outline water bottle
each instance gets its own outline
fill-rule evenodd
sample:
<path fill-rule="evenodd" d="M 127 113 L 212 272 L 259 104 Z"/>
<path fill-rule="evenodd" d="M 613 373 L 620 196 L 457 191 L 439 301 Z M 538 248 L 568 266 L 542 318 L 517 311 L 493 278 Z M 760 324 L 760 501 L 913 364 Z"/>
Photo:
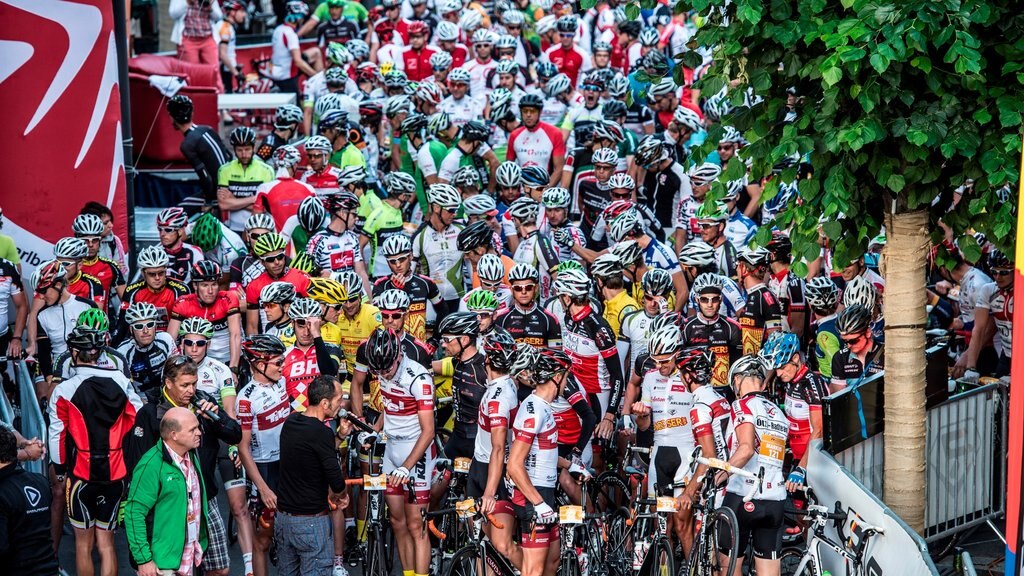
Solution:
<path fill-rule="evenodd" d="M 634 544 L 633 567 L 634 570 L 639 570 L 642 566 L 649 548 L 649 542 L 645 541 L 639 541 Z"/>

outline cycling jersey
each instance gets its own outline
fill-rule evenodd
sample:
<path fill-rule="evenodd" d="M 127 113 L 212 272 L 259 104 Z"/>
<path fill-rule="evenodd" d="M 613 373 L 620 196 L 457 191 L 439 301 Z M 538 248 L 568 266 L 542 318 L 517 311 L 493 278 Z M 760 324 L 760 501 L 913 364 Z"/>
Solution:
<path fill-rule="evenodd" d="M 996 328 L 996 335 L 994 342 L 996 349 L 1002 358 L 1011 358 L 1013 307 L 1013 285 L 1004 290 L 999 288 L 995 281 L 982 286 L 978 293 L 976 304 L 976 308 L 986 309 Z"/>
<path fill-rule="evenodd" d="M 812 432 L 810 416 L 812 412 L 820 413 L 822 409 L 822 399 L 828 395 L 828 390 L 824 381 L 818 376 L 809 370 L 808 366 L 802 364 L 791 382 L 784 384 L 785 392 L 784 410 L 789 421 L 789 441 L 794 460 L 798 462 L 802 459 L 810 441 Z"/>
<path fill-rule="evenodd" d="M 236 395 L 235 379 L 229 368 L 223 363 L 210 357 L 206 356 L 198 366 L 197 390 L 202 390 L 220 399 L 222 404 L 226 404 L 229 398 Z"/>
<path fill-rule="evenodd" d="M 251 253 L 237 258 L 230 264 L 229 286 L 232 290 L 236 290 L 240 287 L 245 288 L 252 280 L 265 272 L 265 268 L 261 260 Z"/>
<path fill-rule="evenodd" d="M 569 108 L 570 107 L 555 97 L 544 97 L 543 106 L 540 117 L 540 121 L 555 126 L 560 126 Z"/>
<path fill-rule="evenodd" d="M 421 175 L 421 179 L 424 178 L 437 176 L 440 168 L 450 149 L 442 142 L 438 140 L 433 140 L 422 146 L 415 153 L 417 161 L 417 167 Z"/>
<path fill-rule="evenodd" d="M 275 230 L 281 230 L 289 218 L 297 213 L 299 206 L 304 199 L 315 195 L 313 188 L 307 184 L 289 177 L 280 176 L 275 179 L 259 185 L 252 209 L 254 213 L 271 213 L 275 223 Z"/>
<path fill-rule="evenodd" d="M 102 311 L 106 309 L 107 294 L 104 290 L 101 283 L 98 279 L 86 274 L 79 272 L 74 279 L 69 280 L 67 286 L 67 291 L 77 297 L 95 302 Z"/>
<path fill-rule="evenodd" d="M 536 488 L 553 488 L 556 482 L 557 472 L 559 430 L 550 404 L 533 392 L 522 403 L 517 412 L 512 429 L 514 441 L 523 442 L 530 446 L 524 464 L 530 483 Z M 524 494 L 515 488 L 512 492 L 512 500 L 515 505 L 523 506 L 527 503 Z"/>
<path fill-rule="evenodd" d="M 681 269 L 678 259 L 666 245 L 654 238 L 650 238 L 649 242 L 642 252 L 642 256 L 645 264 L 648 268 L 656 268 L 667 271 L 670 275 L 680 271 Z"/>
<path fill-rule="evenodd" d="M 573 361 L 572 372 L 588 394 L 597 395 L 603 392 L 610 392 L 608 404 L 603 408 L 613 415 L 617 413 L 624 382 L 615 344 L 615 336 L 607 322 L 587 304 L 576 314 L 567 313 L 562 328 L 563 349 Z"/>
<path fill-rule="evenodd" d="M 483 103 L 478 98 L 467 95 L 457 101 L 453 96 L 448 96 L 441 102 L 439 107 L 441 111 L 447 113 L 453 125 L 460 126 L 472 120 L 475 120 L 483 117 Z"/>
<path fill-rule="evenodd" d="M 379 385 L 383 407 L 383 431 L 390 439 L 403 440 L 417 440 L 422 433 L 419 421 L 419 412 L 424 411 L 434 412 L 434 387 L 433 380 L 427 369 L 404 355 L 392 380 L 379 376 Z"/>
<path fill-rule="evenodd" d="M 253 380 L 241 387 L 237 395 L 236 402 L 237 417 L 242 430 L 251 429 L 250 449 L 252 458 L 255 463 L 267 463 L 280 461 L 280 438 L 283 425 L 291 412 L 290 404 L 284 380 L 282 379 L 272 383 L 260 383 Z"/>
<path fill-rule="evenodd" d="M 418 50 L 409 45 L 401 52 L 401 58 L 395 62 L 397 70 L 404 70 L 410 82 L 419 82 L 432 76 L 432 68 L 430 64 L 430 59 L 436 50 L 426 45 Z"/>
<path fill-rule="evenodd" d="M 43 376 L 53 375 L 53 360 L 62 354 L 67 350 L 66 337 L 76 325 L 79 315 L 86 310 L 95 307 L 94 302 L 74 296 L 61 303 L 45 306 L 37 313 L 37 356 Z"/>
<path fill-rule="evenodd" d="M 169 319 L 169 315 L 175 302 L 190 291 L 184 284 L 168 278 L 165 284 L 159 291 L 153 291 L 142 281 L 127 285 L 121 307 L 122 313 L 135 303 L 142 302 L 153 304 L 157 312 L 157 330 L 166 330 Z"/>
<path fill-rule="evenodd" d="M 463 63 L 463 69 L 470 73 L 470 92 L 474 98 L 486 98 L 491 91 L 487 83 L 487 79 L 491 72 L 497 67 L 497 61 L 493 59 L 489 59 L 485 62 L 475 58 Z"/>
<path fill-rule="evenodd" d="M 695 442 L 692 428 L 688 418 L 693 404 L 693 397 L 677 370 L 671 376 L 663 376 L 658 370 L 651 370 L 644 375 L 641 386 L 641 401 L 646 408 L 650 409 L 651 424 L 654 429 L 654 441 L 656 446 L 671 446 L 677 448 L 683 455 L 692 452 Z"/>
<path fill-rule="evenodd" d="M 654 127 L 655 122 L 653 113 L 650 107 L 638 102 L 632 102 L 627 108 L 626 117 L 623 125 L 624 129 L 633 134 L 645 134 L 648 127 Z"/>
<path fill-rule="evenodd" d="M 134 339 L 130 338 L 118 346 L 117 351 L 126 359 L 131 379 L 137 384 L 139 392 L 146 394 L 151 400 L 157 397 L 163 384 L 163 369 L 165 361 L 172 355 L 177 353 L 178 349 L 173 340 L 166 332 L 156 332 L 155 337 L 152 343 L 143 348 L 139 348 Z"/>
<path fill-rule="evenodd" d="M 837 314 L 832 314 L 815 320 L 811 325 L 811 332 L 813 336 L 809 344 L 810 350 L 808 357 L 809 362 L 816 372 L 826 379 L 830 379 L 832 375 L 832 357 L 841 349 L 842 344 L 836 324 Z"/>
<path fill-rule="evenodd" d="M 690 413 L 691 424 L 695 441 L 708 435 L 712 437 L 715 450 L 715 455 L 705 455 L 705 457 L 714 457 L 724 460 L 728 460 L 729 454 L 729 448 L 727 443 L 732 433 L 733 424 L 731 407 L 728 402 L 711 387 L 704 385 L 693 391 L 693 403 Z"/>
<path fill-rule="evenodd" d="M 467 360 L 452 358 L 453 376 L 452 380 L 454 421 L 453 433 L 464 438 L 474 438 L 476 433 L 476 425 L 481 402 L 486 390 L 487 376 L 484 353 L 478 352 Z"/>
<path fill-rule="evenodd" d="M 107 482 L 123 479 L 129 474 L 123 451 L 123 443 L 134 424 L 136 413 L 144 406 L 127 378 L 116 370 L 84 365 L 77 367 L 77 375 L 58 384 L 52 392 L 48 406 L 48 454 L 59 475 L 66 470 L 73 478 L 86 481 Z"/>
<path fill-rule="evenodd" d="M 782 312 L 782 329 L 788 331 L 793 330 L 792 314 L 799 312 L 806 312 L 807 305 L 804 295 L 804 280 L 787 268 L 777 273 L 769 273 L 768 286 L 779 302 Z"/>
<path fill-rule="evenodd" d="M 514 421 L 518 406 L 517 385 L 511 377 L 506 375 L 488 381 L 484 395 L 480 403 L 477 422 L 478 430 L 475 440 L 475 445 L 473 457 L 477 462 L 489 463 L 493 447 L 491 434 L 495 428 L 504 428 L 508 431 L 510 424 Z"/>
<path fill-rule="evenodd" d="M 384 408 L 381 397 L 378 377 L 369 370 L 365 350 L 366 346 L 365 342 L 360 344 L 356 352 L 355 373 L 366 374 L 366 379 L 364 385 L 364 404 L 372 410 L 378 413 L 382 413 Z M 415 338 L 406 331 L 402 336 L 403 355 L 427 369 L 431 367 L 431 356 L 433 349 L 427 344 Z"/>
<path fill-rule="evenodd" d="M 334 152 L 330 158 L 330 164 L 339 168 L 343 169 L 350 166 L 362 166 L 364 169 L 367 168 L 366 160 L 361 151 L 353 142 L 349 142 L 340 150 Z"/>
<path fill-rule="evenodd" d="M 603 120 L 602 106 L 599 102 L 594 108 L 589 108 L 584 104 L 570 106 L 567 112 L 559 127 L 564 131 L 570 131 L 567 145 L 571 146 L 575 146 L 575 134 L 573 131 L 577 128 L 586 127 Z"/>
<path fill-rule="evenodd" d="M 621 331 L 622 322 L 626 316 L 639 309 L 639 304 L 629 295 L 627 291 L 623 290 L 611 298 L 605 301 L 605 305 L 603 313 L 604 318 L 612 329 L 613 333 L 617 338 Z"/>
<path fill-rule="evenodd" d="M 760 283 L 747 290 L 747 295 L 744 309 L 738 320 L 742 332 L 743 348 L 743 354 L 753 354 L 759 351 L 767 334 L 781 328 L 782 314 L 781 306 L 774 295 L 764 283 Z"/>
<path fill-rule="evenodd" d="M 611 190 L 606 183 L 601 183 L 589 177 L 579 181 L 576 187 L 576 191 L 582 216 L 580 226 L 582 231 L 593 240 L 592 232 L 601 214 L 611 201 Z M 600 242 L 595 242 L 596 246 L 605 246 Z"/>
<path fill-rule="evenodd" d="M 328 228 L 311 236 L 305 252 L 310 255 L 317 266 L 323 270 L 334 272 L 340 272 L 353 270 L 356 263 L 364 262 L 357 234 L 351 230 L 340 232 Z"/>
<path fill-rule="evenodd" d="M 255 196 L 260 185 L 275 178 L 275 170 L 258 157 L 254 157 L 247 166 L 242 164 L 237 158 L 221 166 L 217 175 L 217 181 L 218 187 L 227 189 L 234 198 L 251 198 Z M 250 209 L 240 209 L 228 211 L 226 224 L 231 230 L 242 231 L 248 218 L 252 214 Z"/>
<path fill-rule="evenodd" d="M 364 302 L 352 318 L 343 313 L 338 318 L 336 322 L 340 335 L 341 347 L 343 351 L 346 365 L 346 372 L 350 374 L 354 373 L 356 362 L 356 352 L 361 343 L 365 342 L 377 327 L 381 326 L 381 318 L 379 308 Z"/>
<path fill-rule="evenodd" d="M 428 275 L 437 285 L 444 300 L 454 300 L 465 294 L 465 285 L 461 278 L 463 254 L 457 247 L 457 236 L 462 229 L 462 225 L 452 224 L 439 231 L 425 221 L 412 238 L 413 251 L 412 255 L 416 271 Z"/>
<path fill-rule="evenodd" d="M 557 44 L 547 49 L 543 54 L 542 59 L 554 64 L 560 72 L 565 73 L 569 78 L 574 88 L 575 88 L 580 77 L 580 73 L 588 70 L 592 68 L 592 64 L 590 55 L 574 45 L 570 46 L 568 49 L 563 48 L 561 44 Z"/>
<path fill-rule="evenodd" d="M 720 315 L 713 319 L 708 319 L 699 313 L 685 321 L 682 330 L 682 336 L 683 346 L 688 347 L 695 346 L 704 347 L 714 355 L 715 360 L 712 368 L 711 383 L 713 387 L 722 387 L 729 386 L 728 377 L 728 371 L 733 362 L 743 355 L 742 329 L 739 323 L 727 317 Z"/>
<path fill-rule="evenodd" d="M 665 226 L 671 226 L 675 228 L 678 221 L 678 207 L 682 204 L 684 199 L 692 196 L 691 185 L 683 167 L 677 162 L 673 162 L 667 170 L 647 170 L 643 184 L 637 191 L 637 196 L 639 201 L 646 204 L 653 210 L 658 222 Z"/>
<path fill-rule="evenodd" d="M 397 289 L 406 292 L 410 299 L 410 306 L 407 312 L 404 327 L 415 338 L 422 339 L 426 337 L 427 303 L 431 303 L 436 311 L 443 301 L 438 287 L 430 278 L 417 274 L 410 274 L 406 279 L 398 280 L 393 275 L 380 278 L 375 282 L 372 291 L 374 298 L 389 289 Z"/>
<path fill-rule="evenodd" d="M 277 278 L 272 278 L 266 270 L 251 280 L 245 288 L 245 296 L 247 309 L 260 309 L 260 294 L 263 288 L 272 283 L 277 281 L 290 283 L 296 288 L 296 294 L 303 297 L 307 296 L 310 283 L 308 275 L 300 270 L 292 268 L 287 268 L 283 274 Z"/>
<path fill-rule="evenodd" d="M 549 237 L 540 235 L 537 229 L 522 238 L 518 245 L 513 260 L 517 263 L 521 263 L 538 270 L 540 279 L 539 286 L 540 297 L 545 299 L 553 295 L 552 290 L 552 273 L 559 263 L 559 257 Z"/>
<path fill-rule="evenodd" d="M 390 237 L 405 233 L 404 228 L 404 216 L 400 209 L 396 208 L 385 202 L 381 202 L 379 206 L 367 217 L 362 229 L 362 234 L 370 239 L 371 251 L 371 259 L 370 272 L 372 277 L 380 277 L 390 274 L 390 269 L 385 258 L 380 252 L 383 243 Z"/>
<path fill-rule="evenodd" d="M 450 182 L 460 168 L 468 166 L 475 167 L 480 177 L 482 185 L 486 187 L 489 181 L 490 175 L 486 163 L 483 159 L 488 152 L 492 152 L 491 147 L 486 143 L 480 143 L 473 154 L 467 154 L 457 145 L 453 145 L 437 168 L 437 177 L 444 182 Z"/>
<path fill-rule="evenodd" d="M 555 317 L 535 304 L 525 311 L 516 305 L 501 313 L 495 318 L 494 323 L 505 330 L 518 342 L 523 342 L 538 347 L 560 348 L 562 343 L 562 336 L 559 324 Z"/>
<path fill-rule="evenodd" d="M 550 172 L 553 166 L 552 158 L 564 158 L 566 151 L 566 146 L 562 133 L 554 126 L 543 122 L 539 122 L 532 130 L 522 125 L 509 135 L 506 159 L 510 161 L 515 161 L 520 167 L 538 166 Z"/>
<path fill-rule="evenodd" d="M 126 280 L 118 264 L 113 260 L 98 255 L 93 261 L 84 260 L 80 263 L 79 268 L 83 274 L 94 278 L 98 280 L 101 286 L 102 292 L 106 297 L 108 302 L 115 296 L 116 287 L 126 285 Z M 0 277 L 8 275 L 2 271 L 3 262 L 0 260 Z"/>
<path fill-rule="evenodd" d="M 594 414 L 587 396 L 580 386 L 576 378 L 570 374 L 567 379 L 561 394 L 555 398 L 551 405 L 551 409 L 557 425 L 558 431 L 557 443 L 563 449 L 583 454 L 590 446 L 590 439 L 597 422 L 597 418 Z M 586 414 L 590 417 L 587 422 L 583 422 L 581 414 Z"/>
<path fill-rule="evenodd" d="M 307 170 L 302 174 L 300 182 L 306 184 L 313 189 L 316 195 L 320 197 L 338 193 L 341 189 L 337 178 L 341 175 L 341 170 L 335 166 L 328 164 L 322 171 Z"/>
<path fill-rule="evenodd" d="M 116 349 L 109 347 L 104 347 L 101 351 L 100 355 L 95 362 L 95 366 L 99 368 L 106 369 L 115 370 L 130 378 L 128 370 L 127 360 Z M 57 356 L 53 363 L 53 380 L 57 382 L 71 378 L 77 374 L 77 370 L 70 349 Z"/>
<path fill-rule="evenodd" d="M 763 467 L 764 474 L 760 488 L 754 495 L 755 500 L 777 501 L 786 500 L 787 493 L 782 469 L 789 430 L 789 424 L 781 409 L 762 393 L 751 393 L 733 402 L 734 426 L 729 443 L 731 453 L 735 452 L 739 445 L 739 441 L 736 431 L 742 426 L 750 425 L 754 427 L 755 439 L 755 453 L 742 468 L 756 476 Z M 758 481 L 737 475 L 730 475 L 726 492 L 744 497 Z"/>
<path fill-rule="evenodd" d="M 228 328 L 228 317 L 235 315 L 240 315 L 240 305 L 237 295 L 234 291 L 220 291 L 211 305 L 207 305 L 200 302 L 197 295 L 191 294 L 182 297 L 175 301 L 171 311 L 171 318 L 181 321 L 191 317 L 200 317 L 210 321 L 213 325 L 214 332 L 207 349 L 207 354 L 214 359 L 223 362 L 228 362 L 230 358 L 230 334 Z"/>
<path fill-rule="evenodd" d="M 182 154 L 193 168 L 199 179 L 204 198 L 211 199 L 216 199 L 216 184 L 217 176 L 220 167 L 230 161 L 231 155 L 226 149 L 218 133 L 211 126 L 194 125 L 185 132 L 179 148 Z"/>
<path fill-rule="evenodd" d="M 286 347 L 293 345 L 295 341 L 295 337 L 294 328 L 291 322 L 286 316 L 274 323 L 265 323 L 261 318 L 261 333 L 278 337 Z"/>
<path fill-rule="evenodd" d="M 308 406 L 308 386 L 320 374 L 336 375 L 339 367 L 344 368 L 342 361 L 343 355 L 339 348 L 321 341 L 303 349 L 297 345 L 292 345 L 285 353 L 282 369 L 282 377 L 285 382 L 286 391 L 291 402 L 291 410 L 304 412 Z M 321 346 L 323 351 L 317 351 Z"/>
<path fill-rule="evenodd" d="M 511 290 L 505 286 L 499 286 L 494 293 L 498 301 L 498 306 L 494 314 L 500 314 L 509 309 L 512 305 L 513 300 Z M 476 292 L 486 290 L 483 288 L 474 288 L 466 293 L 459 301 L 459 306 L 458 311 L 462 312 L 469 311 L 468 302 Z"/>
<path fill-rule="evenodd" d="M 653 318 L 643 308 L 638 309 L 624 316 L 620 328 L 617 339 L 617 348 L 620 357 L 626 367 L 632 367 L 640 356 L 647 352 L 648 335 L 648 327 Z M 625 357 L 628 349 L 629 357 Z M 644 373 L 637 372 L 638 376 Z"/>
<path fill-rule="evenodd" d="M 979 269 L 972 266 L 968 269 L 959 282 L 959 289 L 956 294 L 956 299 L 959 305 L 960 313 L 959 317 L 966 329 L 970 329 L 973 325 L 975 318 L 975 308 L 978 300 L 978 296 L 985 285 L 994 281 L 984 272 Z"/>
<path fill-rule="evenodd" d="M 316 32 L 319 46 L 323 47 L 328 46 L 332 42 L 338 42 L 343 44 L 351 40 L 359 37 L 359 27 L 351 20 L 343 16 L 337 20 L 328 19 L 322 21 L 317 25 Z M 350 2 L 346 4 L 358 4 L 354 2 Z"/>
<path fill-rule="evenodd" d="M 167 274 L 169 278 L 176 280 L 187 286 L 191 283 L 191 270 L 193 265 L 197 262 L 204 259 L 202 251 L 196 246 L 183 242 L 177 249 L 173 251 L 165 246 L 164 250 L 170 257 L 171 261 L 167 269 Z"/>
<path fill-rule="evenodd" d="M 881 344 L 873 341 L 872 348 L 867 354 L 864 361 L 860 359 L 846 346 L 832 357 L 831 388 L 839 388 L 846 386 L 855 387 L 875 374 L 884 372 L 884 350 Z"/>
<path fill-rule="evenodd" d="M 239 234 L 220 223 L 221 229 L 221 238 L 217 245 L 210 250 L 203 252 L 203 258 L 215 262 L 224 269 L 228 268 L 237 258 L 243 256 L 247 253 L 247 249 Z"/>
<path fill-rule="evenodd" d="M 723 285 L 721 294 L 722 298 L 720 309 L 720 313 L 725 316 L 735 319 L 744 308 L 746 303 L 746 298 L 735 281 L 729 277 L 720 276 Z M 696 292 L 691 291 L 689 295 L 688 307 L 697 314 L 700 314 Z"/>
<path fill-rule="evenodd" d="M 753 220 L 749 218 L 737 209 L 733 211 L 726 224 L 724 231 L 724 235 L 737 251 L 747 247 L 757 232 L 758 227 Z"/>

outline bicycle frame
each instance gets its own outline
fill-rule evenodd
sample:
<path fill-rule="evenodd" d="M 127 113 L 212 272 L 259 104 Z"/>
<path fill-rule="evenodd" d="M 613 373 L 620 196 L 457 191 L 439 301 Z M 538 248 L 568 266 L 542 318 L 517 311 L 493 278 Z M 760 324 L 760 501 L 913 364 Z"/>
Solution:
<path fill-rule="evenodd" d="M 821 557 L 821 546 L 826 547 L 836 554 L 843 558 L 847 576 L 864 576 L 864 569 L 863 556 L 868 542 L 872 536 L 885 533 L 882 528 L 861 523 L 862 537 L 851 553 L 845 545 L 833 541 L 825 535 L 824 528 L 829 520 L 846 520 L 846 513 L 829 513 L 828 508 L 818 505 L 810 505 L 808 509 L 807 515 L 811 523 L 807 545 L 807 549 L 794 572 L 794 576 L 802 576 L 810 565 L 812 572 L 807 576 L 821 576 L 822 572 Z"/>

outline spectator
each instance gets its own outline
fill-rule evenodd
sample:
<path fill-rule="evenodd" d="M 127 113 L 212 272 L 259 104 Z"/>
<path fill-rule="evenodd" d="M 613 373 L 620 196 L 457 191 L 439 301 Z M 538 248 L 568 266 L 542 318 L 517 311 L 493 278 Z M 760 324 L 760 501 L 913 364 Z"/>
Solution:
<path fill-rule="evenodd" d="M 169 415 L 183 406 L 203 415 L 197 421 L 200 441 L 189 449 L 198 466 L 208 509 L 204 516 L 207 525 L 208 547 L 204 546 L 203 569 L 206 576 L 227 576 L 229 567 L 228 542 L 227 534 L 216 499 L 218 492 L 215 476 L 220 439 L 231 446 L 241 440 L 241 429 L 237 421 L 229 417 L 215 401 L 216 397 L 206 393 L 197 395 L 198 365 L 187 356 L 174 355 L 163 364 L 163 392 L 158 403 L 149 403 L 140 410 L 136 417 L 127 456 L 130 465 L 137 462 L 140 467 L 154 447 L 159 444 L 158 437 L 169 443 L 163 429 Z M 146 478 L 133 477 L 133 484 L 147 482 Z M 145 558 L 135 554 L 133 546 L 133 558 L 142 564 Z"/>
<path fill-rule="evenodd" d="M 284 423 L 281 433 L 281 474 L 277 495 L 278 512 L 275 525 L 275 535 L 278 545 L 278 573 L 284 576 L 326 576 L 332 573 L 336 576 L 347 574 L 339 558 L 333 556 L 333 542 L 328 500 L 332 501 L 332 506 L 344 508 L 348 505 L 348 499 L 344 492 L 345 482 L 335 449 L 334 435 L 324 422 L 336 416 L 344 400 L 340 383 L 334 376 L 320 375 L 312 381 L 308 390 L 308 406 L 304 412 L 293 412 Z"/>
<path fill-rule="evenodd" d="M 0 258 L 10 261 L 16 266 L 19 272 L 21 271 L 20 258 L 13 239 L 11 236 L 4 234 L 0 234 Z M 0 230 L 3 226 L 3 213 L 1 208 L 0 211 Z"/>
<path fill-rule="evenodd" d="M 59 569 L 50 532 L 51 522 L 49 512 L 51 500 L 48 482 L 42 475 L 29 472 L 17 465 L 20 455 L 16 432 L 0 425 L 0 564 L 12 574 L 27 576 L 56 574 Z"/>
<path fill-rule="evenodd" d="M 125 507 L 125 525 L 132 561 L 137 564 L 139 576 L 175 575 L 190 576 L 202 561 L 208 540 L 207 502 L 197 450 L 201 442 L 202 434 L 197 417 L 185 408 L 173 407 L 165 414 L 160 423 L 160 441 L 145 453 L 133 472 L 133 480 Z"/>
<path fill-rule="evenodd" d="M 224 0 L 222 7 L 225 17 L 218 26 L 218 49 L 221 66 L 221 80 L 227 93 L 234 92 L 233 80 L 237 78 L 240 88 L 245 80 L 241 65 L 237 63 L 236 52 L 236 27 L 244 23 L 247 17 L 245 6 L 238 0 Z"/>
<path fill-rule="evenodd" d="M 228 163 L 231 157 L 216 131 L 208 126 L 197 125 L 193 123 L 194 105 L 189 97 L 179 94 L 169 99 L 166 106 L 175 129 L 182 133 L 184 137 L 179 149 L 199 176 L 202 199 L 187 200 L 182 204 L 187 204 L 196 208 L 217 198 L 217 176 L 221 166 Z"/>
<path fill-rule="evenodd" d="M 273 80 L 281 93 L 299 93 L 298 75 L 293 75 L 292 70 L 297 68 L 299 72 L 309 77 L 316 75 L 316 70 L 305 61 L 302 54 L 296 28 L 301 25 L 308 13 L 310 7 L 304 2 L 287 2 L 284 18 L 279 20 L 280 24 L 274 29 L 271 40 L 272 50 L 270 65 L 267 75 Z M 322 63 L 317 66 L 322 69 Z"/>
<path fill-rule="evenodd" d="M 127 275 L 129 271 L 127 264 L 127 253 L 120 238 L 113 233 L 113 212 L 106 206 L 98 202 L 90 201 L 83 206 L 80 215 L 86 215 L 91 214 L 99 217 L 103 224 L 103 230 L 101 234 L 99 256 L 115 261 L 121 269 L 122 274 Z"/>
<path fill-rule="evenodd" d="M 183 62 L 218 65 L 219 61 L 218 44 L 214 36 L 214 24 L 223 20 L 224 15 L 217 0 L 171 0 L 169 6 L 169 14 L 174 23 L 170 40 L 177 45 L 178 56 Z M 225 92 L 219 73 L 217 76 L 218 92 Z"/>

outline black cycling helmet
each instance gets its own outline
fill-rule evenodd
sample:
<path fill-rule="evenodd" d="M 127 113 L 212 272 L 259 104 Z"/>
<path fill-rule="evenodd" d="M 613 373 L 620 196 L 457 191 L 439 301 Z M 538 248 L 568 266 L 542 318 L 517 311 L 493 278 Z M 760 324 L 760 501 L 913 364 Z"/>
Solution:
<path fill-rule="evenodd" d="M 561 350 L 543 349 L 534 367 L 532 375 L 534 382 L 538 385 L 543 384 L 553 379 L 560 373 L 568 372 L 571 368 L 572 364 L 571 358 Z"/>
<path fill-rule="evenodd" d="M 460 252 L 468 252 L 482 246 L 490 248 L 493 244 L 494 240 L 494 232 L 485 221 L 481 220 L 468 225 L 459 232 L 457 238 L 457 247 Z"/>
<path fill-rule="evenodd" d="M 772 238 L 764 247 L 771 253 L 771 258 L 773 262 L 791 262 L 792 243 L 789 237 L 784 232 L 778 231 L 773 231 Z"/>
<path fill-rule="evenodd" d="M 230 143 L 232 147 L 243 146 L 254 146 L 256 142 L 256 132 L 251 127 L 245 126 L 240 126 L 233 130 L 230 135 Z"/>
<path fill-rule="evenodd" d="M 88 328 L 84 326 L 76 326 L 69 334 L 66 339 L 67 346 L 74 350 L 84 351 L 97 350 L 106 346 L 108 333 L 104 331 Z"/>
<path fill-rule="evenodd" d="M 450 335 L 475 337 L 479 334 L 480 328 L 480 323 L 477 315 L 471 312 L 457 312 L 446 316 L 439 324 L 435 334 L 444 335 Z"/>
<path fill-rule="evenodd" d="M 519 103 L 519 109 L 528 108 L 534 108 L 539 110 L 543 108 L 544 104 L 543 99 L 538 94 L 528 93 L 522 97 Z"/>
<path fill-rule="evenodd" d="M 680 354 L 678 360 L 678 367 L 682 370 L 690 373 L 693 378 L 698 382 L 702 384 L 706 384 L 710 381 L 712 374 L 712 369 L 715 361 L 714 354 L 709 351 L 706 347 L 690 347 L 684 349 Z"/>
<path fill-rule="evenodd" d="M 619 32 L 627 35 L 635 39 L 639 36 L 642 25 L 640 21 L 636 20 L 629 21 L 621 22 L 617 25 Z"/>
<path fill-rule="evenodd" d="M 602 113 L 605 120 L 612 121 L 627 114 L 627 107 L 625 103 L 619 100 L 610 100 L 603 105 L 602 109 Z"/>
<path fill-rule="evenodd" d="M 667 74 L 669 67 L 667 58 L 663 52 L 659 50 L 652 50 L 640 59 L 640 65 L 644 68 L 650 69 L 649 74 L 660 77 Z"/>
<path fill-rule="evenodd" d="M 479 121 L 473 120 L 464 124 L 461 130 L 460 138 L 472 142 L 485 142 L 488 140 L 490 133 L 485 124 Z"/>
<path fill-rule="evenodd" d="M 173 120 L 180 124 L 184 124 L 192 120 L 194 109 L 192 100 L 187 95 L 178 94 L 169 99 L 166 106 L 167 111 Z"/>
<path fill-rule="evenodd" d="M 422 136 L 423 131 L 428 127 L 428 118 L 422 114 L 410 114 L 400 123 L 400 130 L 403 135 L 413 135 Z"/>
<path fill-rule="evenodd" d="M 379 372 L 388 370 L 400 356 L 402 349 L 401 341 L 395 331 L 378 327 L 367 340 L 365 349 L 369 370 Z"/>
<path fill-rule="evenodd" d="M 268 334 L 255 334 L 242 341 L 241 346 L 242 352 L 246 359 L 251 363 L 262 360 L 269 360 L 285 354 L 286 347 L 277 336 Z"/>
<path fill-rule="evenodd" d="M 191 277 L 193 282 L 214 281 L 219 281 L 222 273 L 221 267 L 216 262 L 209 260 L 200 260 L 193 265 L 191 272 Z"/>
<path fill-rule="evenodd" d="M 483 337 L 483 347 L 486 354 L 486 358 L 493 369 L 506 373 L 510 372 L 511 368 L 515 361 L 517 356 L 517 345 L 515 341 L 509 333 L 500 327 L 494 327 L 494 329 Z"/>
<path fill-rule="evenodd" d="M 863 332 L 870 328 L 872 319 L 872 314 L 871 310 L 864 306 L 857 304 L 845 308 L 838 316 L 836 320 L 836 329 L 842 334 L 855 334 Z"/>
<path fill-rule="evenodd" d="M 993 247 L 990 251 L 987 257 L 987 262 L 989 269 L 995 269 L 1012 268 L 1014 263 L 1005 253 Z"/>

